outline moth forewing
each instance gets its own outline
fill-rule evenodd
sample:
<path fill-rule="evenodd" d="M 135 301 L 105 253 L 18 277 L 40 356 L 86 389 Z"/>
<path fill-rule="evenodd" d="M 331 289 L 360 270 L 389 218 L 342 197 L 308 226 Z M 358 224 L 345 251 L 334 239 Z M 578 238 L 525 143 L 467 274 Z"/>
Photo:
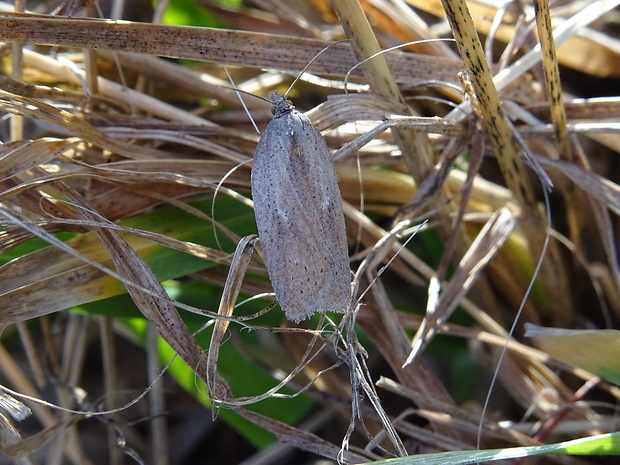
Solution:
<path fill-rule="evenodd" d="M 295 110 L 280 94 L 274 93 L 272 100 L 274 107 L 274 117 L 263 134 L 256 149 L 252 171 L 252 192 L 258 230 L 267 268 L 277 300 L 289 320 L 299 322 L 317 312 L 346 312 L 351 298 L 348 252 L 342 202 L 331 154 L 324 139 L 305 115 Z"/>

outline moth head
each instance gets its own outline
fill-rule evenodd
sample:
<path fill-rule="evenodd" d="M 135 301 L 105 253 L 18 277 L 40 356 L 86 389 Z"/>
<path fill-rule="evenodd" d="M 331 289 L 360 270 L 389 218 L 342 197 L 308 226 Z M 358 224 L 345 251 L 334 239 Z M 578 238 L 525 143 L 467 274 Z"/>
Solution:
<path fill-rule="evenodd" d="M 273 104 L 272 113 L 275 119 L 276 118 L 281 116 L 292 111 L 295 107 L 293 106 L 292 102 L 288 100 L 282 95 L 279 92 L 275 91 L 271 94 L 271 103 Z"/>

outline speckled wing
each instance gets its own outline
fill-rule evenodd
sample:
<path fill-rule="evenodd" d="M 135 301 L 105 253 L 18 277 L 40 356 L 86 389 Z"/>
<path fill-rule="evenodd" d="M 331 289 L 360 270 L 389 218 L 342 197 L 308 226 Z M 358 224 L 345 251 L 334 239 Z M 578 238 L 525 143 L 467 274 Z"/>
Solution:
<path fill-rule="evenodd" d="M 351 297 L 348 252 L 342 202 L 331 155 L 324 139 L 304 115 L 292 109 L 276 115 L 262 135 L 256 150 L 252 172 L 252 191 L 258 230 L 269 275 L 278 301 L 289 320 L 298 322 L 317 312 L 346 312 Z"/>

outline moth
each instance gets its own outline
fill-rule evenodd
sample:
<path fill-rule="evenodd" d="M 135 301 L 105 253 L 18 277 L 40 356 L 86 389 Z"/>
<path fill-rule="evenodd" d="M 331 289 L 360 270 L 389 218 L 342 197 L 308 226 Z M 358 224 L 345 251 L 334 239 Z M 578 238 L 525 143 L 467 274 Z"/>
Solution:
<path fill-rule="evenodd" d="M 299 322 L 318 312 L 346 312 L 351 298 L 351 282 L 345 225 L 341 196 L 331 154 L 323 137 L 306 116 L 295 109 L 291 102 L 275 91 L 271 97 L 274 115 L 260 139 L 255 152 L 251 178 L 252 194 L 258 231 L 266 265 L 277 300 L 289 320 Z"/>

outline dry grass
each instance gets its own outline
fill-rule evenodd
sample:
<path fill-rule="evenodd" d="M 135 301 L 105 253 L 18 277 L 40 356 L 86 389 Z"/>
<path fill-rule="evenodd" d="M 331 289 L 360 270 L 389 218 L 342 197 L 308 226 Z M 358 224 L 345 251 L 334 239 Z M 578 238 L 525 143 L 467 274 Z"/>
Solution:
<path fill-rule="evenodd" d="M 584 82 L 618 85 L 617 11 L 606 2 L 566 2 L 550 10 L 512 7 L 502 12 L 480 2 L 467 2 L 474 22 L 464 13 L 464 1 L 282 2 L 275 0 L 235 8 L 195 2 L 234 30 L 95 20 L 97 9 L 66 1 L 60 17 L 8 12 L 0 15 L 2 140 L 0 148 L 0 251 L 0 301 L 3 342 L 0 353 L 3 386 L 82 414 L 22 399 L 33 411 L 34 420 L 22 421 L 23 408 L 7 394 L 0 402 L 10 415 L 2 418 L 4 463 L 101 463 L 94 447 L 105 433 L 110 463 L 123 463 L 125 453 L 144 458 L 146 463 L 292 463 L 301 458 L 282 443 L 329 458 L 357 463 L 416 453 L 539 444 L 615 431 L 619 353 L 614 329 L 620 316 L 620 269 L 616 244 L 620 198 L 618 174 L 620 98 Z M 359 303 L 340 323 L 319 317 L 295 327 L 265 298 L 233 308 L 239 297 L 271 292 L 260 257 L 250 252 L 255 225 L 250 207 L 250 161 L 258 139 L 226 75 L 243 91 L 263 96 L 285 89 L 324 46 L 348 36 L 349 41 L 330 46 L 310 65 L 289 96 L 323 133 L 335 152 Z M 214 401 L 222 418 L 238 431 L 232 432 L 218 419 L 214 429 L 186 414 L 177 426 L 164 418 L 197 401 L 208 406 Z M 257 446 L 270 442 L 259 430 L 273 432 L 281 442 L 254 454 L 221 445 L 240 434 Z M 271 119 L 269 103 L 249 97 L 243 98 L 260 129 Z M 208 445 L 198 460 L 190 456 L 197 444 L 179 445 L 189 428 Z M 158 336 L 180 357 L 162 378 L 160 360 L 171 357 Z M 590 333 L 553 332 L 527 327 L 526 323 L 563 329 L 590 329 Z M 379 50 L 415 41 L 422 42 L 375 56 Z M 361 148 L 358 137 L 371 133 L 374 141 Z M 133 402 L 148 385 L 147 401 Z M 193 399 L 178 390 L 176 382 L 192 393 Z M 455 37 L 458 42 L 424 40 Z M 38 12 L 53 11 L 45 1 Z M 558 455 L 554 462 L 575 462 Z"/>

